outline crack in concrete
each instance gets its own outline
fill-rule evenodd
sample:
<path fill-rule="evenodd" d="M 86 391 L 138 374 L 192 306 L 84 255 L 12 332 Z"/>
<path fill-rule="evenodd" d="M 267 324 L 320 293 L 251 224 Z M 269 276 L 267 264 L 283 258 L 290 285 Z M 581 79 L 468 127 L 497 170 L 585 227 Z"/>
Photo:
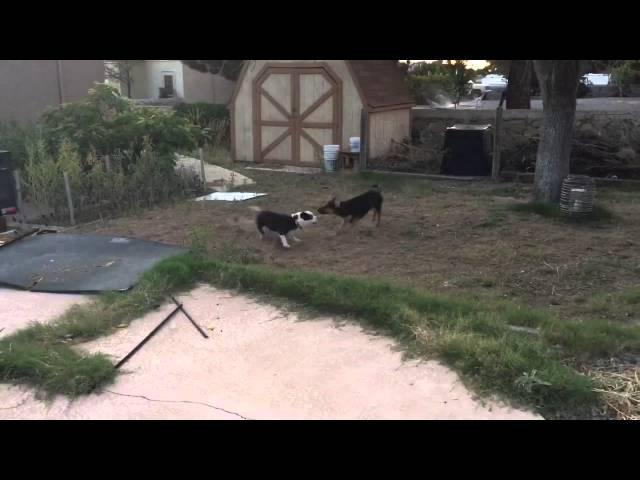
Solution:
<path fill-rule="evenodd" d="M 28 398 L 26 398 L 21 401 L 21 402 L 14 406 L 8 407 L 0 407 L 0 410 L 9 410 L 18 408 L 25 404 L 27 402 Z"/>
<path fill-rule="evenodd" d="M 184 400 L 166 400 L 154 399 L 147 397 L 143 395 L 138 395 L 126 394 L 109 390 L 104 390 L 102 391 L 116 395 L 128 397 L 145 399 L 145 400 L 153 402 L 166 403 L 179 403 L 200 405 L 230 414 L 238 417 L 244 420 L 255 420 L 244 416 L 236 412 L 230 411 L 220 407 L 203 402 Z"/>
<path fill-rule="evenodd" d="M 258 322 L 258 324 L 262 324 L 280 319 L 289 319 L 289 316 L 287 315 L 277 315 L 277 316 L 270 318 L 261 322 Z"/>

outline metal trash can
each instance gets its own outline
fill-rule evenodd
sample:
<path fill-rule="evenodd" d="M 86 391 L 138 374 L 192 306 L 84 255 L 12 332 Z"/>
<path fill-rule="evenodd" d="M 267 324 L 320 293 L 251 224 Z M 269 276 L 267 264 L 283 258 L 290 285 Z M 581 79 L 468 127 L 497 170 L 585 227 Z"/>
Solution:
<path fill-rule="evenodd" d="M 459 124 L 447 128 L 445 132 L 444 154 L 441 169 L 441 174 L 455 176 L 490 176 L 492 165 L 492 132 L 491 125 L 479 125 Z"/>
<path fill-rule="evenodd" d="M 568 175 L 562 183 L 561 192 L 560 209 L 563 214 L 569 216 L 584 216 L 589 214 L 593 211 L 593 207 L 595 194 L 595 182 L 593 178 L 585 175 Z"/>

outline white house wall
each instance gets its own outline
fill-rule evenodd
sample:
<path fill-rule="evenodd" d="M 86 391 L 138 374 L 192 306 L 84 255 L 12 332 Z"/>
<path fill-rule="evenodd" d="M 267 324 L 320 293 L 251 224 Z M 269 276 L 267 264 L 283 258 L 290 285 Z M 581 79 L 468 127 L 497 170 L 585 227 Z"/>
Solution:
<path fill-rule="evenodd" d="M 163 73 L 168 72 L 173 73 L 175 77 L 174 86 L 177 98 L 184 99 L 183 65 L 181 61 L 177 60 L 144 60 L 134 66 L 132 73 L 133 80 L 131 97 L 135 99 L 159 99 L 159 89 L 164 86 L 163 79 Z M 126 85 L 122 85 L 121 90 L 124 95 L 126 95 Z"/>
<path fill-rule="evenodd" d="M 226 79 L 219 75 L 214 75 L 197 71 L 183 64 L 184 100 L 189 103 L 200 102 L 204 102 L 218 104 L 227 104 L 230 99 L 234 89 L 235 83 Z"/>
<path fill-rule="evenodd" d="M 163 81 L 163 72 L 171 72 L 175 74 L 175 81 L 174 85 L 177 98 L 189 103 L 200 102 L 223 104 L 227 104 L 232 95 L 235 83 L 227 80 L 221 76 L 199 72 L 188 67 L 178 60 L 144 60 L 134 66 L 132 73 L 133 82 L 132 87 L 132 99 L 159 99 L 159 89 L 164 86 Z M 126 96 L 126 85 L 121 85 L 121 93 Z"/>

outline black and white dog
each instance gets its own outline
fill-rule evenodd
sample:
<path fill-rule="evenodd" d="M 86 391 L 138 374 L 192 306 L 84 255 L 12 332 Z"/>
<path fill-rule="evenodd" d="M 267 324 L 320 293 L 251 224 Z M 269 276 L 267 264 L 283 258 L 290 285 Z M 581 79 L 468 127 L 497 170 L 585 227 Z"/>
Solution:
<path fill-rule="evenodd" d="M 292 240 L 296 242 L 302 241 L 296 237 L 293 232 L 298 229 L 302 230 L 305 227 L 317 223 L 317 218 L 311 211 L 305 211 L 294 213 L 289 215 L 268 211 L 259 211 L 256 218 L 256 225 L 262 240 L 264 237 L 265 229 L 277 233 L 284 248 L 291 248 L 287 241 L 287 235 L 290 235 Z"/>

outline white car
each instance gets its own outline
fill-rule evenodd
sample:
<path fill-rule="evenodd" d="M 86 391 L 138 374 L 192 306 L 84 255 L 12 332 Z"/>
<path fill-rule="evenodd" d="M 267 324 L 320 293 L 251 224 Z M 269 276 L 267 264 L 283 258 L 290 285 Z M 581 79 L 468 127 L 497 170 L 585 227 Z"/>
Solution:
<path fill-rule="evenodd" d="M 506 89 L 508 81 L 506 77 L 502 75 L 494 74 L 490 74 L 481 78 L 476 81 L 470 81 L 471 90 L 477 93 L 482 94 L 486 93 L 492 90 L 497 90 Z"/>
<path fill-rule="evenodd" d="M 595 74 L 591 73 L 583 76 L 582 79 L 586 85 L 601 86 L 605 86 L 609 85 L 610 81 L 610 74 Z"/>

